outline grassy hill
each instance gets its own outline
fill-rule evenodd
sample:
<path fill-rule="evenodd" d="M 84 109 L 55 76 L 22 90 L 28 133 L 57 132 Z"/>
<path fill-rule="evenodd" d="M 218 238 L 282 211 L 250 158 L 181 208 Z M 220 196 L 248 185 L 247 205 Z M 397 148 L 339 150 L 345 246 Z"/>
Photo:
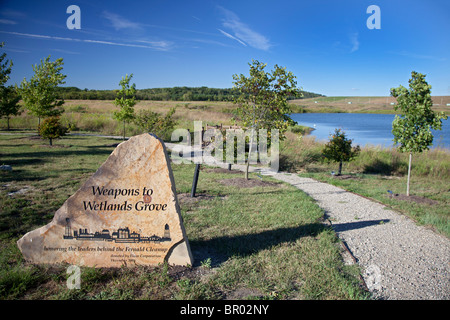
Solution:
<path fill-rule="evenodd" d="M 333 97 L 315 97 L 304 99 L 291 100 L 291 102 L 294 106 L 294 112 L 299 113 L 306 112 L 310 113 L 317 112 L 321 113 L 346 112 L 355 113 L 353 112 L 364 113 L 395 113 L 393 106 L 397 100 L 393 97 L 387 96 L 373 96 L 369 97 L 365 96 L 337 96 Z M 433 108 L 436 111 L 443 111 L 450 115 L 450 96 L 434 96 L 432 98 L 434 103 Z"/>

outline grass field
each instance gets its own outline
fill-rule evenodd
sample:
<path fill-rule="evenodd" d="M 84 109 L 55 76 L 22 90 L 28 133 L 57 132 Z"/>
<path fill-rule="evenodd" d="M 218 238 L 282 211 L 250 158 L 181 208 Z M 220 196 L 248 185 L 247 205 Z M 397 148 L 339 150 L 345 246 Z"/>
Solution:
<path fill-rule="evenodd" d="M 175 268 L 167 266 L 111 269 L 82 268 L 82 290 L 69 290 L 66 286 L 66 266 L 36 266 L 25 264 L 15 243 L 24 233 L 50 222 L 54 213 L 106 159 L 119 141 L 111 139 L 70 135 L 54 142 L 53 148 L 33 134 L 37 126 L 37 119 L 25 113 L 11 120 L 12 131 L 0 136 L 0 165 L 11 165 L 14 171 L 0 171 L 0 299 L 294 299 L 365 299 L 370 297 L 361 286 L 358 267 L 344 265 L 341 256 L 339 242 L 335 234 L 321 223 L 323 212 L 311 199 L 299 190 L 263 177 L 267 185 L 248 188 L 232 186 L 219 181 L 244 176 L 206 170 L 201 171 L 197 193 L 201 195 L 194 201 L 184 195 L 190 192 L 194 169 L 193 165 L 172 165 L 184 221 L 196 262 L 192 268 Z M 450 177 L 450 154 L 448 150 L 434 150 L 413 156 L 411 194 L 433 202 L 402 201 L 389 196 L 387 189 L 399 194 L 406 193 L 407 156 L 392 149 L 364 148 L 357 159 L 343 166 L 344 179 L 333 178 L 330 173 L 338 165 L 324 162 L 321 155 L 323 145 L 310 137 L 300 135 L 308 129 L 297 126 L 292 128 L 280 147 L 280 169 L 330 183 L 381 202 L 446 236 L 450 236 L 450 191 L 448 184 Z M 73 125 L 73 130 L 103 134 L 122 135 L 122 126 L 112 119 L 112 112 L 115 108 L 112 101 L 96 101 L 75 100 L 66 102 L 63 120 Z M 231 124 L 232 104 L 223 102 L 168 102 L 140 101 L 135 110 L 146 109 L 164 113 L 175 107 L 179 127 L 193 129 L 193 120 L 200 120 L 209 124 Z M 311 99 L 301 100 L 314 105 L 308 111 L 337 112 L 342 111 L 361 112 L 367 108 L 372 112 L 388 112 L 393 106 L 379 109 L 380 104 L 348 104 L 348 97 L 323 97 L 323 106 Z M 127 128 L 127 136 L 141 133 L 131 123 Z M 6 128 L 6 120 L 1 119 L 0 128 Z"/>
<path fill-rule="evenodd" d="M 296 134 L 288 133 L 287 138 L 282 144 L 280 150 L 280 170 L 292 172 L 341 187 L 347 190 L 370 198 L 383 203 L 404 214 L 414 219 L 417 223 L 429 226 L 450 238 L 450 189 L 448 183 L 450 176 L 450 151 L 446 149 L 433 149 L 413 156 L 411 179 L 411 195 L 418 197 L 417 201 L 405 200 L 390 196 L 388 189 L 395 194 L 405 194 L 408 165 L 408 154 L 401 153 L 394 149 L 383 149 L 375 147 L 363 147 L 359 156 L 352 162 L 344 163 L 343 170 L 343 177 L 339 178 L 331 176 L 331 171 L 337 171 L 337 164 L 324 162 L 321 153 L 324 144 L 315 141 L 313 137 L 300 137 Z"/>
<path fill-rule="evenodd" d="M 248 188 L 229 185 L 227 181 L 244 175 L 219 172 L 205 168 L 201 171 L 197 189 L 198 198 L 194 200 L 184 195 L 190 192 L 195 165 L 172 165 L 184 223 L 196 263 L 191 268 L 166 266 L 109 269 L 81 268 L 81 290 L 69 290 L 66 285 L 67 277 L 66 265 L 36 266 L 25 263 L 15 243 L 24 233 L 50 222 L 54 213 L 106 159 L 118 141 L 96 137 L 69 136 L 57 141 L 50 147 L 43 141 L 32 136 L 18 134 L 13 135 L 0 135 L 0 163 L 12 166 L 13 170 L 0 172 L 0 299 L 365 299 L 369 296 L 360 283 L 358 267 L 344 265 L 340 252 L 339 241 L 333 232 L 320 222 L 324 213 L 307 195 L 295 188 L 266 177 L 261 181 L 253 175 L 252 180 L 264 185 Z"/>
<path fill-rule="evenodd" d="M 338 96 L 336 97 L 320 97 L 305 99 L 292 100 L 291 103 L 295 106 L 293 111 L 299 113 L 303 112 L 338 113 L 376 113 L 391 114 L 395 113 L 393 106 L 397 100 L 393 97 L 388 96 L 384 97 L 377 96 L 373 97 L 357 96 Z M 434 104 L 432 110 L 445 112 L 447 115 L 450 114 L 450 96 L 434 96 L 432 99 Z"/>
<path fill-rule="evenodd" d="M 165 114 L 172 108 L 177 108 L 173 118 L 178 122 L 178 127 L 193 130 L 193 121 L 202 121 L 206 124 L 215 125 L 231 125 L 232 110 L 237 107 L 232 102 L 166 101 L 139 101 L 135 107 L 136 113 L 143 109 Z M 112 135 L 121 135 L 123 131 L 122 124 L 113 119 L 112 114 L 117 109 L 112 100 L 66 100 L 64 106 L 65 112 L 62 116 L 62 121 L 68 125 L 72 125 L 72 131 L 81 131 L 94 132 Z M 391 97 L 318 97 L 316 98 L 294 100 L 290 101 L 293 113 L 312 112 L 327 112 L 394 113 L 393 105 L 389 104 L 396 100 Z M 24 112 L 21 116 L 11 118 L 10 125 L 12 129 L 36 129 L 38 124 L 38 119 Z M 436 111 L 443 111 L 450 116 L 450 96 L 432 97 L 436 104 L 433 108 Z M 127 135 L 131 136 L 140 133 L 138 128 L 131 122 L 127 127 Z M 0 119 L 0 128 L 6 129 L 6 119 Z"/>

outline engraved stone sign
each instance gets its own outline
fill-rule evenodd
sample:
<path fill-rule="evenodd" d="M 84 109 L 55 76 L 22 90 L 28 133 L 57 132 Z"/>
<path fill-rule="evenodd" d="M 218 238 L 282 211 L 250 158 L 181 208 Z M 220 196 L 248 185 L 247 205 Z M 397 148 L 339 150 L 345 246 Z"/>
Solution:
<path fill-rule="evenodd" d="M 49 224 L 26 234 L 18 241 L 18 245 L 26 260 L 35 263 L 53 264 L 62 262 L 78 265 L 106 267 L 119 267 L 123 265 L 154 265 L 166 261 L 170 264 L 181 265 L 193 265 L 193 260 L 180 213 L 173 176 L 164 143 L 154 135 L 143 134 L 134 137 L 118 145 L 108 158 L 74 195 L 67 199 Z"/>

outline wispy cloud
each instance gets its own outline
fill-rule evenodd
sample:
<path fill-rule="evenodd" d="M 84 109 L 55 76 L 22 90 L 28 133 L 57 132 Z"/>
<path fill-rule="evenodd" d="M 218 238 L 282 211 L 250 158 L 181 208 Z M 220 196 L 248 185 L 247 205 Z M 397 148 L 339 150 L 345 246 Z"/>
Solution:
<path fill-rule="evenodd" d="M 239 42 L 244 45 L 247 44 L 252 47 L 266 51 L 272 46 L 268 38 L 261 34 L 251 29 L 247 24 L 243 23 L 237 15 L 233 12 L 220 6 L 217 6 L 224 16 L 222 20 L 222 26 L 226 29 L 230 29 L 233 35 L 224 31 L 220 29 L 219 30 L 222 34 L 226 36 Z"/>
<path fill-rule="evenodd" d="M 14 25 L 18 23 L 17 22 L 12 20 L 6 19 L 0 19 L 0 24 Z"/>
<path fill-rule="evenodd" d="M 360 44 L 358 40 L 358 33 L 353 33 L 349 34 L 349 39 L 351 43 L 352 47 L 350 51 L 351 54 L 359 49 L 359 44 Z"/>
<path fill-rule="evenodd" d="M 110 11 L 103 11 L 102 16 L 108 20 L 116 30 L 129 29 L 141 29 L 142 27 L 139 23 L 133 22 L 117 14 L 109 12 Z"/>
<path fill-rule="evenodd" d="M 247 44 L 239 39 L 224 31 L 220 29 L 217 30 L 221 32 L 221 33 L 227 37 L 232 39 L 240 43 L 245 46 L 247 46 Z"/>
<path fill-rule="evenodd" d="M 161 51 L 166 51 L 170 49 L 172 43 L 165 41 L 133 41 L 136 43 L 128 43 L 113 41 L 96 40 L 88 39 L 82 39 L 63 37 L 44 35 L 24 33 L 3 31 L 0 30 L 0 33 L 21 36 L 38 39 L 56 40 L 63 41 L 68 41 L 86 43 L 100 44 L 104 45 L 119 46 L 127 47 L 140 48 L 151 49 Z M 145 44 L 138 44 L 135 42 L 143 43 Z"/>
<path fill-rule="evenodd" d="M 6 17 L 16 19 L 22 19 L 27 17 L 27 15 L 23 12 L 9 9 L 5 9 L 0 11 L 0 15 Z"/>
<path fill-rule="evenodd" d="M 136 42 L 143 43 L 149 45 L 153 48 L 159 48 L 159 50 L 164 51 L 171 49 L 173 46 L 173 42 L 169 41 L 161 40 L 162 41 L 157 41 L 139 40 L 134 41 Z"/>
<path fill-rule="evenodd" d="M 81 53 L 73 51 L 68 50 L 58 49 L 50 49 L 50 50 L 61 53 L 66 54 L 77 55 Z"/>
<path fill-rule="evenodd" d="M 415 59 L 427 60 L 442 61 L 446 61 L 447 59 L 445 58 L 428 55 L 414 53 L 405 51 L 400 51 L 402 52 L 389 52 L 393 54 L 402 56 Z"/>

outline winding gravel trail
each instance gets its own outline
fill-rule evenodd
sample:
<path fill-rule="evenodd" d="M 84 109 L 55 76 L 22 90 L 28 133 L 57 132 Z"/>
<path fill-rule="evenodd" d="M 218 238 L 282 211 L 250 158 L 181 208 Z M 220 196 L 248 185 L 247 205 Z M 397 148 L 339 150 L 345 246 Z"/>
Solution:
<path fill-rule="evenodd" d="M 392 210 L 381 204 L 337 187 L 308 178 L 304 178 L 292 174 L 251 167 L 249 171 L 258 172 L 263 175 L 269 175 L 276 179 L 290 184 L 303 191 L 314 199 L 325 212 L 325 216 L 339 237 L 346 246 L 353 261 L 359 264 L 363 272 L 362 276 L 374 299 L 407 300 L 450 300 L 450 240 L 422 226 L 418 226 L 409 218 Z M 226 168 L 226 164 L 217 162 L 210 158 L 206 162 L 215 166 Z M 201 150 L 193 151 L 192 160 L 201 156 Z M 233 165 L 234 170 L 245 170 L 245 165 Z M 165 143 L 170 150 L 176 144 Z"/>
<path fill-rule="evenodd" d="M 302 190 L 317 201 L 318 205 L 323 209 L 337 235 L 346 245 L 364 272 L 363 277 L 369 290 L 373 293 L 374 299 L 390 299 L 403 300 L 407 299 L 446 300 L 450 299 L 450 276 L 449 272 L 450 254 L 450 240 L 424 227 L 416 225 L 411 219 L 392 210 L 383 205 L 334 186 L 309 179 L 283 173 L 277 173 L 272 176 L 276 179 L 286 182 Z"/>

